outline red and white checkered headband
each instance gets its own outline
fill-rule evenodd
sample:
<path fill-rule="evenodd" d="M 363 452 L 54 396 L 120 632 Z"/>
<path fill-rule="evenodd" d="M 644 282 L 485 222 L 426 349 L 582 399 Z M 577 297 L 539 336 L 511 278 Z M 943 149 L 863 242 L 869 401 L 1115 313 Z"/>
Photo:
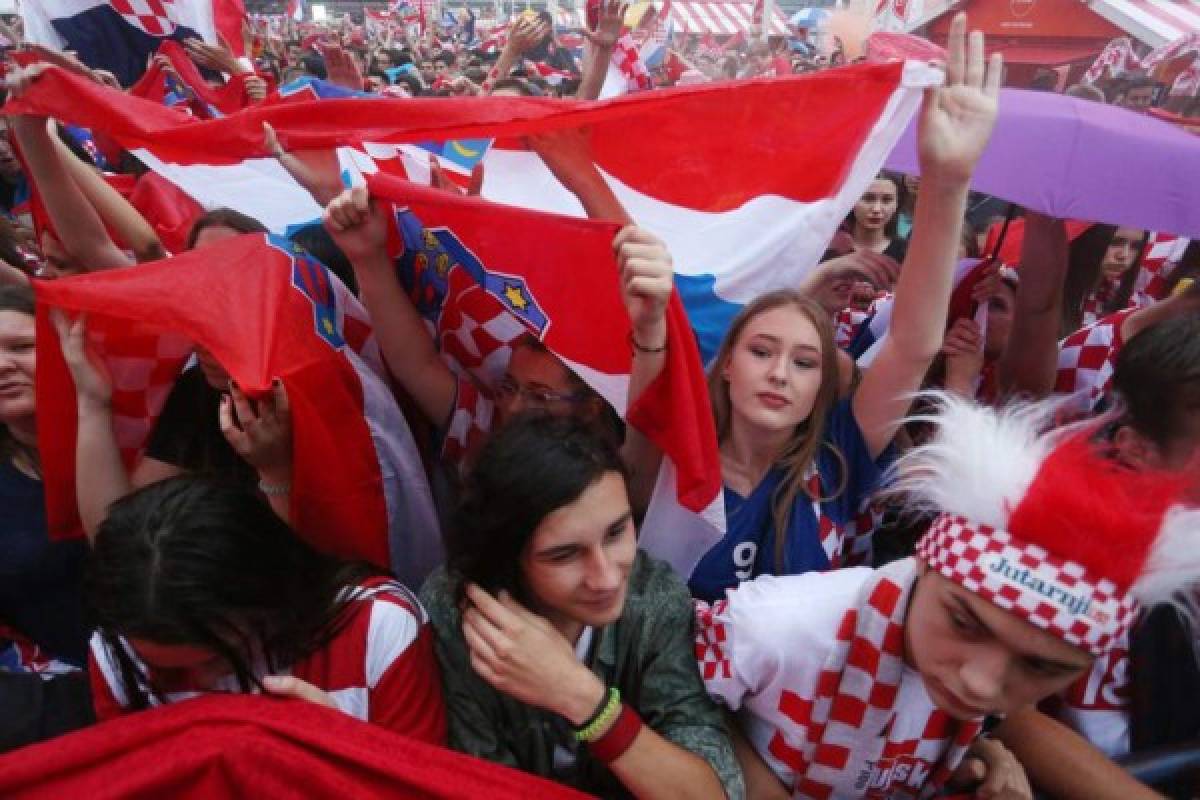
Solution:
<path fill-rule="evenodd" d="M 963 517 L 943 513 L 917 544 L 917 555 L 940 574 L 1002 609 L 1098 657 L 1123 641 L 1136 615 L 1138 603 L 1109 580 L 1096 577 L 1080 564 L 1059 557 L 1034 544 L 1025 543 L 1003 530 L 974 523 Z"/>

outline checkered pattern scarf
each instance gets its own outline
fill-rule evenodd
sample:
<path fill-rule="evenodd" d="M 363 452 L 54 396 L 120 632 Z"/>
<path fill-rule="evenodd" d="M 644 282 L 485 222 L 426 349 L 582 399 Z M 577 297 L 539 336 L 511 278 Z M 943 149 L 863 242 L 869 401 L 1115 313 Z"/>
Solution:
<path fill-rule="evenodd" d="M 626 79 L 627 88 L 630 92 L 648 90 L 653 88 L 653 80 L 641 59 L 638 47 L 630 33 L 625 33 L 617 41 L 611 58 L 612 62 Z"/>
<path fill-rule="evenodd" d="M 938 709 L 932 712 L 919 739 L 893 737 L 893 722 L 897 713 L 896 702 L 904 669 L 904 621 L 918 569 L 914 559 L 903 559 L 876 571 L 860 591 L 857 606 L 846 611 L 837 633 L 837 642 L 824 663 L 808 712 L 807 741 L 801 752 L 783 753 L 789 747 L 776 737 L 771 750 L 782 761 L 796 763 L 795 796 L 822 800 L 833 797 L 933 797 L 945 784 L 981 730 L 981 721 L 959 722 Z M 877 790 L 862 786 L 863 776 L 846 769 L 869 759 L 878 764 L 932 765 L 924 779 L 908 790 L 898 771 Z M 886 737 L 882 752 L 878 753 L 879 737 Z M 915 769 L 908 773 L 911 778 L 922 774 Z"/>

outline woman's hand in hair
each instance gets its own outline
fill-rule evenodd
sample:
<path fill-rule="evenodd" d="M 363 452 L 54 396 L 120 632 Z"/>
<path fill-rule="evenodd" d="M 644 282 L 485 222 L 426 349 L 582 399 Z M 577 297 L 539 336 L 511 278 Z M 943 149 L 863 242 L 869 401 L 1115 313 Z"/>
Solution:
<path fill-rule="evenodd" d="M 112 391 L 112 380 L 103 364 L 90 351 L 86 337 L 86 314 L 81 314 L 70 321 L 62 310 L 56 309 L 51 312 L 51 319 L 59 338 L 64 359 L 75 384 L 78 405 L 80 412 L 110 409 Z"/>
<path fill-rule="evenodd" d="M 264 676 L 262 683 L 264 688 L 273 696 L 297 699 L 331 708 L 338 709 L 333 697 L 328 693 L 309 683 L 293 676 L 280 675 Z"/>
<path fill-rule="evenodd" d="M 219 413 L 220 429 L 234 451 L 257 471 L 264 482 L 274 485 L 286 485 L 290 480 L 292 457 L 292 425 L 286 389 L 278 378 L 273 385 L 271 394 L 256 401 L 247 397 L 236 384 L 230 382 L 230 393 L 222 397 Z"/>
<path fill-rule="evenodd" d="M 620 230 L 614 240 L 613 245 L 620 270 L 621 293 L 629 316 L 635 340 L 641 347 L 654 350 L 665 346 L 667 334 L 665 315 L 673 287 L 673 260 L 665 244 L 655 234 L 631 224 Z"/>
<path fill-rule="evenodd" d="M 931 178 L 957 183 L 967 183 L 986 146 L 997 116 L 998 96 L 1002 75 L 1002 56 L 995 54 L 985 63 L 983 34 L 977 31 L 966 36 L 966 14 L 958 13 L 952 23 L 947 47 L 946 78 L 943 87 L 926 91 L 919 118 L 918 131 L 918 149 L 922 175 L 927 181 Z"/>
<path fill-rule="evenodd" d="M 467 604 L 462 616 L 464 637 L 468 647 L 472 667 L 489 685 L 523 703 L 545 709 L 558 714 L 577 726 L 585 722 L 603 699 L 605 688 L 598 678 L 577 659 L 572 645 L 545 619 L 526 609 L 504 591 L 497 598 L 473 583 L 466 588 Z"/>

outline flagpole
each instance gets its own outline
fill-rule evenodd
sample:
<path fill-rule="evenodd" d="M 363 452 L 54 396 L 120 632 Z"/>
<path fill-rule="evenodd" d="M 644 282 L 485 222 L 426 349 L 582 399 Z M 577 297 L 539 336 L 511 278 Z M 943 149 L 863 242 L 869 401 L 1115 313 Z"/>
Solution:
<path fill-rule="evenodd" d="M 770 28 L 770 21 L 773 16 L 774 0 L 763 0 L 762 5 L 762 17 L 759 21 L 760 27 L 760 41 L 765 44 L 769 42 Z"/>

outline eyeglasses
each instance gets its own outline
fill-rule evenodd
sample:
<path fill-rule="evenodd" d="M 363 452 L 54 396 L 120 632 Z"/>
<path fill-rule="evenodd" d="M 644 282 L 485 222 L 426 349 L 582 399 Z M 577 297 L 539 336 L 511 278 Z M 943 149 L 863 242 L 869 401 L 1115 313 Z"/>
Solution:
<path fill-rule="evenodd" d="M 557 402 L 568 403 L 577 402 L 585 398 L 586 394 L 581 392 L 571 393 L 558 393 L 547 390 L 525 387 L 506 377 L 496 384 L 494 391 L 496 400 L 505 404 L 509 403 L 518 396 L 531 408 L 544 409 Z"/>

